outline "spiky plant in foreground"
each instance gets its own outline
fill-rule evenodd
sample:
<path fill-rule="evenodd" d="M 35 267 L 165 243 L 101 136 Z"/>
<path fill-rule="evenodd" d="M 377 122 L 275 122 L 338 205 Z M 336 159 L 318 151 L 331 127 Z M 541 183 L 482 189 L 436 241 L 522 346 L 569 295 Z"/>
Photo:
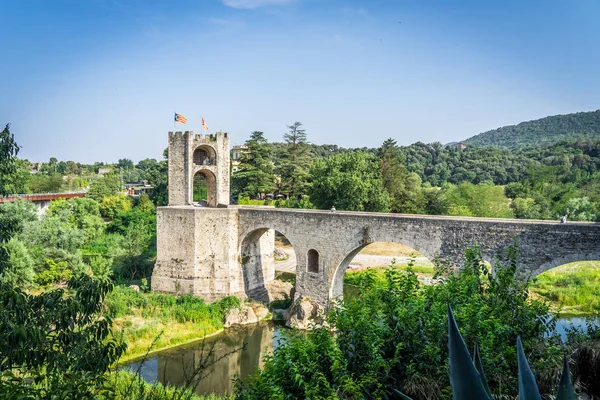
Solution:
<path fill-rule="evenodd" d="M 454 400 L 493 400 L 494 398 L 489 388 L 482 365 L 477 345 L 472 359 L 456 323 L 451 307 L 448 304 L 448 342 L 451 386 Z M 519 400 L 542 400 L 534 377 L 525 355 L 520 337 L 517 340 Z M 563 356 L 563 368 L 555 400 L 576 400 L 577 398 L 571 379 L 567 359 Z M 412 400 L 411 398 L 398 391 L 395 392 L 404 400 Z"/>

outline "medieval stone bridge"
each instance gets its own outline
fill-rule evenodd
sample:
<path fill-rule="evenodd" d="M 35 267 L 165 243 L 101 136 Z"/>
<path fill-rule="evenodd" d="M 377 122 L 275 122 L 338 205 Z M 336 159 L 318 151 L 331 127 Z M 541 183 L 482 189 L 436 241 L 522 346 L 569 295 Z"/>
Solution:
<path fill-rule="evenodd" d="M 266 284 L 274 278 L 274 231 L 279 231 L 292 243 L 297 258 L 296 297 L 304 296 L 326 305 L 330 300 L 342 294 L 343 275 L 353 257 L 365 246 L 374 242 L 396 242 L 410 246 L 432 260 L 440 255 L 460 267 L 465 249 L 475 243 L 479 245 L 486 260 L 490 261 L 517 239 L 520 251 L 519 266 L 524 274 L 533 276 L 564 263 L 583 260 L 600 260 L 600 224 L 547 221 L 347 212 L 330 213 L 326 211 L 229 206 L 229 138 L 227 132 L 205 136 L 176 132 L 169 135 L 169 206 L 157 208 L 157 259 L 152 278 L 152 289 L 158 291 L 195 294 L 210 301 L 228 295 L 255 297 L 263 292 Z M 200 173 L 208 184 L 207 199 L 201 203 L 193 202 L 193 188 L 195 179 Z"/>
<path fill-rule="evenodd" d="M 186 206 L 158 208 L 158 225 L 164 227 L 159 231 L 158 256 L 152 283 L 153 289 L 172 292 L 191 293 L 211 300 L 231 294 L 243 297 L 259 295 L 266 285 L 274 276 L 273 241 L 275 230 L 283 234 L 292 244 L 297 257 L 296 286 L 296 297 L 305 296 L 324 304 L 342 294 L 343 276 L 352 258 L 365 246 L 374 242 L 394 242 L 408 245 L 432 260 L 439 256 L 460 266 L 465 249 L 475 243 L 479 245 L 484 256 L 489 261 L 517 239 L 520 251 L 519 266 L 525 274 L 533 276 L 564 263 L 583 260 L 600 260 L 600 224 L 525 220 L 346 212 L 331 213 L 324 211 L 251 207 L 205 208 Z"/>

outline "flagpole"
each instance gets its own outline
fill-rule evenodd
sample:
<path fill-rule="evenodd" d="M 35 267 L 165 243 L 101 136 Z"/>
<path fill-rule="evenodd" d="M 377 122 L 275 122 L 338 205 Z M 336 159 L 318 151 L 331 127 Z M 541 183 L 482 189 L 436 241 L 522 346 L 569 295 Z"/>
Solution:
<path fill-rule="evenodd" d="M 176 129 L 175 126 L 176 122 L 175 117 L 176 113 L 174 111 L 173 113 L 173 122 L 174 128 L 173 126 L 173 131 L 174 133 Z"/>

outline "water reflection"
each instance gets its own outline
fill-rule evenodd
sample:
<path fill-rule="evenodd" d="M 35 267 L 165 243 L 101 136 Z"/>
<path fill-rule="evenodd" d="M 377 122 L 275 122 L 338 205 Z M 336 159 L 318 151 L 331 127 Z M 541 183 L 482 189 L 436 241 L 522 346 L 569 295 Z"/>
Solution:
<path fill-rule="evenodd" d="M 236 327 L 228 329 L 223 333 L 208 339 L 204 343 L 197 342 L 170 350 L 162 351 L 151 357 L 141 366 L 140 373 L 146 381 L 182 386 L 189 380 L 191 372 L 205 360 L 210 349 L 214 348 L 210 361 L 219 360 L 206 370 L 196 389 L 196 393 L 201 395 L 213 393 L 221 395 L 233 393 L 232 377 L 236 375 L 243 379 L 256 372 L 258 368 L 263 366 L 263 355 L 277 347 L 282 337 L 282 327 L 269 322 L 264 322 L 259 324 L 243 327 Z M 585 330 L 585 318 L 561 318 L 557 320 L 556 329 L 564 340 L 566 336 L 566 328 L 572 326 Z M 140 362 L 132 362 L 126 366 L 134 370 L 140 367 Z M 228 353 L 240 348 L 245 344 L 245 348 L 228 356 L 223 357 Z"/>
<path fill-rule="evenodd" d="M 590 320 L 600 322 L 600 319 L 593 317 L 564 317 L 556 319 L 556 331 L 561 337 L 563 341 L 566 340 L 567 334 L 567 330 L 572 328 L 576 328 L 582 331 L 587 331 L 587 320 Z"/>
<path fill-rule="evenodd" d="M 196 389 L 197 394 L 228 394 L 233 392 L 232 376 L 238 375 L 242 380 L 249 375 L 255 373 L 259 367 L 263 366 L 262 358 L 265 352 L 270 352 L 280 341 L 280 327 L 270 323 L 262 323 L 257 325 L 230 328 L 223 333 L 212 338 L 208 338 L 203 342 L 197 342 L 170 350 L 163 351 L 151 357 L 141 366 L 140 373 L 146 381 L 180 386 L 189 381 L 193 370 L 207 361 L 207 356 L 210 355 L 210 361 L 215 363 L 206 370 Z M 132 362 L 126 366 L 134 370 L 140 367 L 140 362 Z M 243 350 L 235 351 L 241 348 L 246 344 Z M 231 351 L 235 352 L 227 356 Z M 212 347 L 212 354 L 209 354 Z"/>

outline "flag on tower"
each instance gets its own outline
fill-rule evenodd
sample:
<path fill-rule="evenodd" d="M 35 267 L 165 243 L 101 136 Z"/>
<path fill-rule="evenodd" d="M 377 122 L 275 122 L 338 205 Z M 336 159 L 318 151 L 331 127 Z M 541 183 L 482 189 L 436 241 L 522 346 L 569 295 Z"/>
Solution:
<path fill-rule="evenodd" d="M 201 122 L 202 128 L 205 130 L 203 131 L 208 131 L 208 127 L 205 122 L 204 118 L 202 118 Z"/>
<path fill-rule="evenodd" d="M 187 118 L 180 114 L 176 113 L 175 113 L 174 117 L 174 121 L 177 122 L 184 124 L 188 123 L 187 122 Z"/>

